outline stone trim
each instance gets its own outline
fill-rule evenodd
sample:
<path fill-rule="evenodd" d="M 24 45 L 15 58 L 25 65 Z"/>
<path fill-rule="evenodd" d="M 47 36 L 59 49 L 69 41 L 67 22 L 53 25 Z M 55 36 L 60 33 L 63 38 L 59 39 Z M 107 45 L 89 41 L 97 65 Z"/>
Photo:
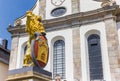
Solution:
<path fill-rule="evenodd" d="M 12 41 L 11 46 L 12 44 L 11 48 L 12 46 L 11 50 L 9 64 L 9 70 L 14 69 L 16 68 L 17 60 L 17 54 L 19 49 L 18 48 L 19 40 L 19 36 L 15 36 L 17 37 L 12 38 Z"/>
<path fill-rule="evenodd" d="M 115 81 L 119 81 L 120 79 L 118 76 L 120 75 L 119 71 L 120 69 L 119 61 L 120 57 L 119 44 L 118 34 L 116 24 L 116 22 L 113 22 L 117 20 L 111 18 L 112 19 L 108 19 L 104 21 L 105 23 L 106 34 L 107 46 L 108 53 L 109 59 L 110 69 L 111 73 L 112 81 L 115 79 Z"/>
<path fill-rule="evenodd" d="M 73 57 L 74 71 L 74 78 L 75 80 L 79 80 L 80 81 L 82 77 L 82 76 L 81 72 L 82 74 L 81 69 L 81 57 L 80 50 L 81 52 L 80 47 L 80 34 L 79 27 L 74 28 L 72 29 L 72 33 L 73 41 L 72 39 L 73 43 Z"/>
<path fill-rule="evenodd" d="M 116 6 L 111 6 L 98 9 L 86 12 L 82 12 L 69 15 L 68 15 L 64 17 L 57 18 L 49 20 L 43 20 L 43 23 L 45 28 L 47 32 L 52 31 L 63 29 L 67 28 L 76 27 L 76 25 L 80 25 L 78 26 L 86 24 L 94 23 L 102 21 L 103 21 L 107 18 L 104 18 L 105 15 L 111 14 L 115 15 L 112 17 L 119 16 L 120 16 L 119 13 L 120 15 L 120 10 L 119 6 L 115 5 Z M 25 34 L 25 25 L 22 25 L 18 26 L 12 26 L 14 27 L 10 26 L 9 25 L 8 30 L 12 35 L 12 37 L 17 36 L 23 34 Z M 118 19 L 120 19 L 119 17 Z"/>

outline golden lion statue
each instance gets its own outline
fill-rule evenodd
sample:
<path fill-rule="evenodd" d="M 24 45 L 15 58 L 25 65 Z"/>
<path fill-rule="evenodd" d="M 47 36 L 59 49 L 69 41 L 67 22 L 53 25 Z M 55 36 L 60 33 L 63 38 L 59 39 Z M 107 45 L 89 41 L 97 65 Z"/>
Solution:
<path fill-rule="evenodd" d="M 27 42 L 27 48 L 26 53 L 24 57 L 24 61 L 23 66 L 33 66 L 34 65 L 31 55 L 31 42 L 34 38 L 35 40 L 35 34 L 34 36 L 35 32 L 36 32 L 46 35 L 46 34 L 45 30 L 41 21 L 42 20 L 41 16 L 36 16 L 36 15 L 31 12 L 33 11 L 27 11 L 26 16 L 27 17 L 26 24 L 26 31 L 29 35 L 29 40 Z"/>

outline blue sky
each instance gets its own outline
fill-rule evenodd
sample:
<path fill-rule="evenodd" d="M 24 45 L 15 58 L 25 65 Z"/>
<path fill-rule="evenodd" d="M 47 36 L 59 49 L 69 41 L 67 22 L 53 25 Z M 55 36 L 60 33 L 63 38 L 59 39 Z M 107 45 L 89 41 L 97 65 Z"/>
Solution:
<path fill-rule="evenodd" d="M 17 18 L 25 14 L 27 10 L 30 10 L 34 5 L 36 1 L 37 0 L 0 0 L 0 41 L 3 39 L 7 39 L 8 41 L 8 49 L 11 49 L 11 35 L 7 30 L 9 24 L 12 24 L 13 25 L 16 18 Z"/>

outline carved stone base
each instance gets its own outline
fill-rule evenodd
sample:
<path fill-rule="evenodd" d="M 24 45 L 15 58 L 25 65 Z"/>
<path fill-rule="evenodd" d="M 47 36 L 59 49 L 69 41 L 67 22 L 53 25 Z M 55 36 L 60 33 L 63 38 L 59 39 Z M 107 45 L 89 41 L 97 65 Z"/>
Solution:
<path fill-rule="evenodd" d="M 6 81 L 50 81 L 52 79 L 52 75 L 51 72 L 49 72 L 40 68 L 36 67 L 25 67 L 23 68 L 14 70 L 10 70 L 9 73 L 8 77 Z"/>

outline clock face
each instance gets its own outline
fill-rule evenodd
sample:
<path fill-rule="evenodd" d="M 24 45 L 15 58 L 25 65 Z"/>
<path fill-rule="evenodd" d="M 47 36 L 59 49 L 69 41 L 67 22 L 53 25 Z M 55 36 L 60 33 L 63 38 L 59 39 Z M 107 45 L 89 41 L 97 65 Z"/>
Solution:
<path fill-rule="evenodd" d="M 51 0 L 51 3 L 56 6 L 58 6 L 62 5 L 65 0 Z"/>

